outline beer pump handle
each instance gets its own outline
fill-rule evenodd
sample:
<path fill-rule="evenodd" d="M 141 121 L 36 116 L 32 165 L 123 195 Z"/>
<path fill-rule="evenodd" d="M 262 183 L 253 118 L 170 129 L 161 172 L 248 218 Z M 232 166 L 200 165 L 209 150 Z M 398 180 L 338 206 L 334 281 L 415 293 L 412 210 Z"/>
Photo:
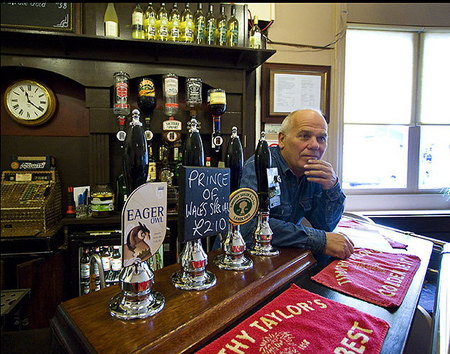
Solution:
<path fill-rule="evenodd" d="M 234 126 L 232 129 L 232 134 L 227 147 L 225 159 L 225 166 L 230 168 L 230 191 L 231 193 L 238 189 L 239 189 L 240 181 L 242 176 L 244 160 L 243 155 L 243 151 L 241 143 L 239 137 L 237 133 L 237 127 Z"/>
<path fill-rule="evenodd" d="M 269 211 L 269 187 L 267 175 L 267 170 L 271 165 L 271 154 L 269 148 L 268 143 L 265 138 L 265 132 L 261 131 L 261 136 L 256 149 L 255 156 L 255 170 L 257 179 L 258 189 L 258 193 L 260 200 L 260 204 L 259 209 L 265 211 Z"/>

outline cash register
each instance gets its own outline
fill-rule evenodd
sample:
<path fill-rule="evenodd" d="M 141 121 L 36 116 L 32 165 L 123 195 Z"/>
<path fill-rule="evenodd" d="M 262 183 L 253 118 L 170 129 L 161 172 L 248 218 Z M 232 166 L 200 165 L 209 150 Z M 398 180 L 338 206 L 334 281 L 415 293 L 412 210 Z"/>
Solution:
<path fill-rule="evenodd" d="M 6 237 L 35 236 L 41 233 L 46 233 L 49 229 L 60 221 L 62 216 L 61 207 L 61 183 L 55 165 L 55 159 L 50 156 L 13 156 L 11 165 L 11 170 L 2 171 L 1 188 L 1 236 Z"/>

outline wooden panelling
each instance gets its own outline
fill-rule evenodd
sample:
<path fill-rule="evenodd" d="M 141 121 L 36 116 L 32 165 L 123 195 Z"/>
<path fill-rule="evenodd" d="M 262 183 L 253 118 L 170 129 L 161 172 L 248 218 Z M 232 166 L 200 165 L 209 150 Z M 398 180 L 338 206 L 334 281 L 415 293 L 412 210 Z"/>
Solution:
<path fill-rule="evenodd" d="M 85 98 L 86 96 L 85 103 L 86 107 L 91 108 L 110 107 L 111 103 L 111 90 L 108 88 L 102 88 L 86 87 L 85 92 Z"/>
<path fill-rule="evenodd" d="M 109 135 L 105 134 L 91 134 L 89 137 L 89 164 L 90 168 L 89 185 L 94 186 L 97 184 L 105 184 L 110 183 L 110 176 L 109 153 Z"/>

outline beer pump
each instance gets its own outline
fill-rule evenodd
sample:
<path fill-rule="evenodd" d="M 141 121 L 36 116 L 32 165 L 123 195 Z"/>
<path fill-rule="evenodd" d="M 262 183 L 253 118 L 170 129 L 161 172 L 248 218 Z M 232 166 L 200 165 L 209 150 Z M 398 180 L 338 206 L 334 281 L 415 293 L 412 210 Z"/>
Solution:
<path fill-rule="evenodd" d="M 203 249 L 201 239 L 187 240 L 184 247 L 180 255 L 180 261 L 182 269 L 174 273 L 171 278 L 175 287 L 184 290 L 202 290 L 210 288 L 216 284 L 216 278 L 214 274 L 206 270 L 207 260 L 207 255 Z M 197 120 L 193 117 L 189 123 L 189 132 L 186 138 L 183 154 L 183 166 L 193 166 L 204 167 L 204 155 L 203 146 L 200 134 L 197 128 Z M 181 193 L 181 197 L 186 197 L 185 193 Z"/>
<path fill-rule="evenodd" d="M 271 164 L 271 155 L 268 143 L 265 138 L 265 132 L 262 130 L 255 154 L 255 170 L 257 179 L 258 189 L 259 205 L 257 219 L 257 224 L 253 234 L 253 243 L 248 250 L 252 255 L 267 256 L 279 255 L 279 250 L 275 249 L 271 244 L 272 236 L 272 231 L 269 225 L 270 198 L 269 189 L 277 189 L 277 187 L 272 188 L 272 184 L 277 184 L 277 168 L 270 168 Z"/>
<path fill-rule="evenodd" d="M 245 257 L 244 253 L 246 246 L 245 242 L 240 232 L 240 225 L 252 219 L 256 212 L 257 208 L 258 198 L 256 192 L 248 188 L 239 189 L 240 180 L 242 176 L 244 160 L 242 146 L 237 131 L 237 127 L 233 127 L 231 137 L 227 147 L 225 159 L 225 166 L 230 168 L 230 186 L 231 196 L 230 194 L 229 226 L 227 234 L 222 242 L 222 246 L 224 253 L 217 256 L 214 261 L 219 268 L 229 270 L 243 270 L 253 268 L 253 261 Z"/>
<path fill-rule="evenodd" d="M 140 113 L 137 109 L 132 111 L 132 120 L 128 129 L 124 146 L 123 166 L 128 192 L 128 197 L 122 210 L 122 243 L 123 267 L 119 275 L 119 281 L 122 292 L 110 299 L 109 309 L 111 316 L 124 320 L 143 318 L 154 315 L 163 309 L 165 301 L 163 295 L 158 292 L 151 291 L 154 281 L 154 275 L 146 262 L 159 248 L 164 239 L 166 228 L 167 191 L 165 183 L 146 183 L 148 168 L 148 154 L 145 133 L 139 118 Z M 159 216 L 150 222 L 146 216 L 151 214 L 144 211 L 152 209 Z"/>

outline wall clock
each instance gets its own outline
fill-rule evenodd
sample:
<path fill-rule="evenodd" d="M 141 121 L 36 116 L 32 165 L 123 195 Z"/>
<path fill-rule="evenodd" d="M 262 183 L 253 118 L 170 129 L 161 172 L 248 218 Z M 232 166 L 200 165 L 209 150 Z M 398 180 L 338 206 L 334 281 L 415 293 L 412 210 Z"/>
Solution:
<path fill-rule="evenodd" d="M 9 115 L 17 122 L 24 125 L 31 126 L 41 125 L 49 120 L 55 112 L 57 102 L 55 95 L 51 89 L 44 84 L 33 80 L 21 80 L 13 83 L 5 90 L 4 100 L 5 108 Z"/>

